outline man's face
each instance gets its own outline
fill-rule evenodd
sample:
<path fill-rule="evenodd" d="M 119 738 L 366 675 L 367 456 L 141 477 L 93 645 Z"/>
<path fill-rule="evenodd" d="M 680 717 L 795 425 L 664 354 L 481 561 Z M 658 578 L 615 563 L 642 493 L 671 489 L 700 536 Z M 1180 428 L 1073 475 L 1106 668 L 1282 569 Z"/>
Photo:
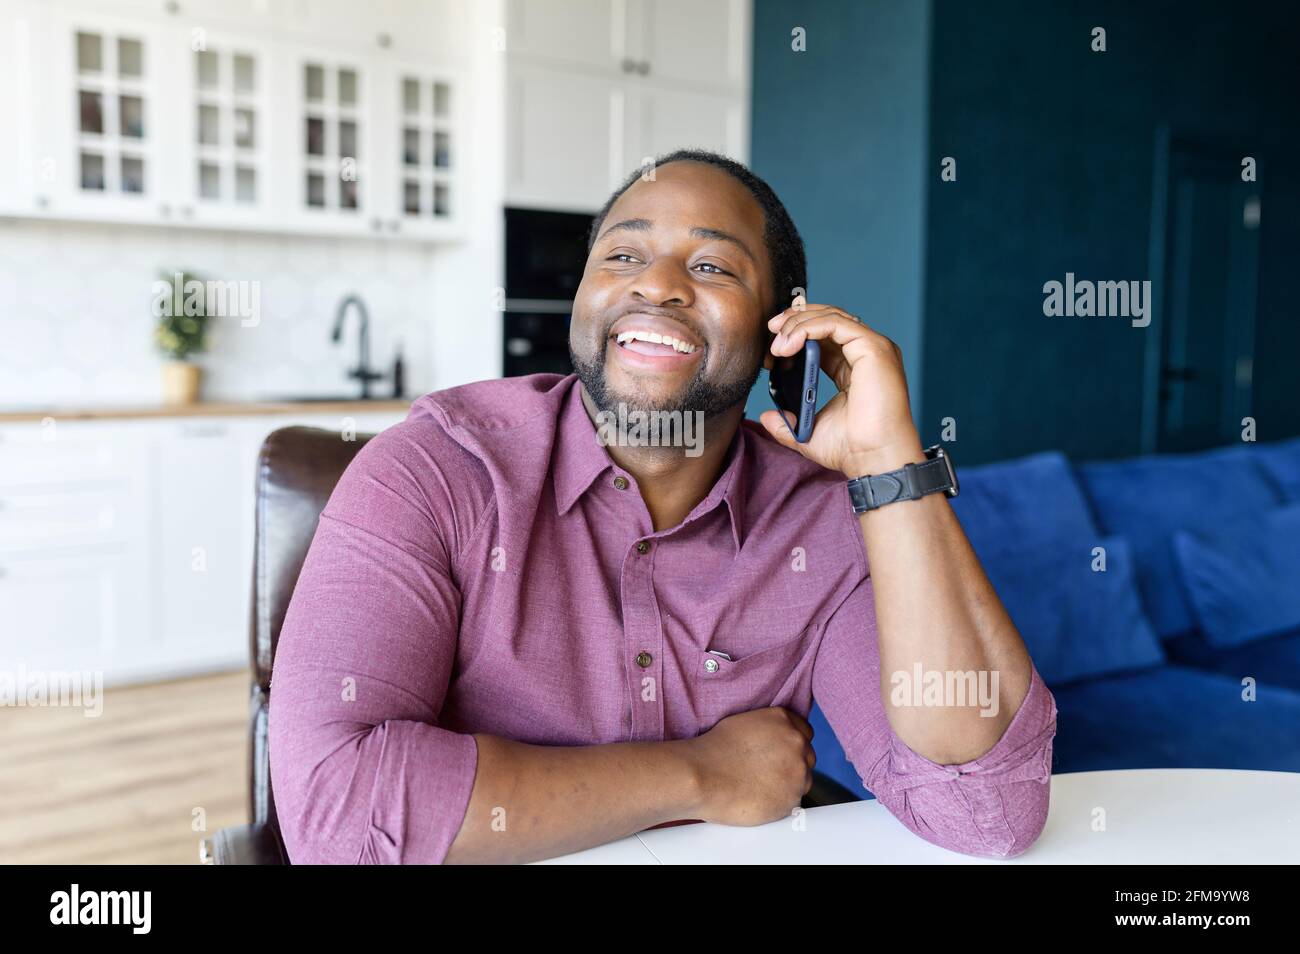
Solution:
<path fill-rule="evenodd" d="M 613 410 L 620 401 L 631 410 L 690 411 L 717 414 L 744 402 L 765 359 L 771 266 L 763 239 L 763 212 L 748 190 L 720 169 L 697 162 L 679 161 L 657 168 L 655 181 L 637 180 L 613 205 L 590 252 L 575 299 L 570 338 L 570 356 L 579 377 L 598 410 Z M 678 345 L 628 339 L 632 333 L 675 337 Z"/>

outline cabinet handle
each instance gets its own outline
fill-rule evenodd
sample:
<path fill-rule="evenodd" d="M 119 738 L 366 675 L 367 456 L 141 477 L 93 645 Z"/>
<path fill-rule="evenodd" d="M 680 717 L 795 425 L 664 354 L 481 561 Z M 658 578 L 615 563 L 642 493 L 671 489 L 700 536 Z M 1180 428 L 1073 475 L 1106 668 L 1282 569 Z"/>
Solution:
<path fill-rule="evenodd" d="M 378 217 L 373 217 L 371 220 L 371 227 L 373 231 L 381 231 L 383 226 L 382 220 Z"/>
<path fill-rule="evenodd" d="M 171 213 L 171 208 L 169 204 L 165 203 L 160 203 L 159 208 L 159 213 L 164 217 L 170 217 Z"/>
<path fill-rule="evenodd" d="M 650 74 L 650 61 L 641 61 L 637 67 L 637 72 L 642 76 Z"/>
<path fill-rule="evenodd" d="M 207 438 L 224 436 L 227 432 L 227 426 L 218 424 L 192 425 L 182 425 L 181 430 L 182 437 L 193 438 Z"/>
<path fill-rule="evenodd" d="M 637 65 L 635 61 L 630 58 L 625 57 L 620 64 L 624 73 L 630 73 L 637 70 Z"/>

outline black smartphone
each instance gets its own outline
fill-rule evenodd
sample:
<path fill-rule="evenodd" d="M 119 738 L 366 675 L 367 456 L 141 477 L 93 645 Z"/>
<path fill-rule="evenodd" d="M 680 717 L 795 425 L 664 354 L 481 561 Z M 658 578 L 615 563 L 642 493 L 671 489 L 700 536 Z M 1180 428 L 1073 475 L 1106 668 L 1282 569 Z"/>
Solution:
<path fill-rule="evenodd" d="M 789 357 L 781 356 L 775 357 L 773 367 L 769 373 L 769 392 L 778 409 L 791 412 L 795 417 L 798 426 L 790 430 L 797 442 L 804 443 L 811 438 L 816 410 L 820 363 L 820 347 L 817 341 L 809 339 L 799 353 Z"/>

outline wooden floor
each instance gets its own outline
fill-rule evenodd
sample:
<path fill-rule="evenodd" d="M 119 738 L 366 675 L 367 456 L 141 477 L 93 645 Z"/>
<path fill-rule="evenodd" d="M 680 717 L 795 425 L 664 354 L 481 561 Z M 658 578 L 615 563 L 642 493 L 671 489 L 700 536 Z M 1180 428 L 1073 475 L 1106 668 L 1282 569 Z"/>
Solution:
<path fill-rule="evenodd" d="M 249 673 L 237 672 L 104 691 L 102 715 L 88 719 L 81 708 L 0 708 L 0 863 L 197 864 L 200 839 L 227 825 L 247 823 L 247 746 Z M 193 830 L 196 807 L 205 811 L 207 832 Z"/>

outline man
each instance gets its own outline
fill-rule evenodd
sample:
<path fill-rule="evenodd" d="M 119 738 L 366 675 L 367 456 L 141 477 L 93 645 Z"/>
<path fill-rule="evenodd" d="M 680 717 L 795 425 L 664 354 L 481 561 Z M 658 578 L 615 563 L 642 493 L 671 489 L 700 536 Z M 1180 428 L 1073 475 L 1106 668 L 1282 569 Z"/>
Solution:
<path fill-rule="evenodd" d="M 496 862 L 533 860 L 587 848 L 677 819 L 750 826 L 789 816 L 809 789 L 814 761 L 806 718 L 815 697 L 867 788 L 915 834 L 956 851 L 1004 858 L 1024 852 L 1042 830 L 1047 808 L 1055 706 L 941 492 L 892 501 L 877 485 L 866 509 L 847 481 L 928 462 L 910 415 L 900 352 L 890 341 L 840 309 L 796 299 L 806 284 L 802 242 L 779 199 L 743 166 L 708 152 L 682 151 L 660 159 L 652 176 L 633 176 L 594 220 L 588 260 L 574 303 L 570 345 L 576 376 L 541 375 L 466 385 L 419 398 L 406 421 L 371 439 L 348 469 L 326 507 L 291 603 L 275 661 L 270 720 L 271 769 L 281 828 L 293 862 Z M 744 401 L 761 367 L 799 351 L 809 337 L 820 342 L 823 369 L 840 390 L 818 415 L 810 441 L 797 445 L 776 410 L 742 422 Z M 607 426 L 635 411 L 698 414 L 704 439 L 693 448 L 626 440 Z M 896 690 L 915 673 L 977 675 L 995 690 L 984 702 Z"/>

